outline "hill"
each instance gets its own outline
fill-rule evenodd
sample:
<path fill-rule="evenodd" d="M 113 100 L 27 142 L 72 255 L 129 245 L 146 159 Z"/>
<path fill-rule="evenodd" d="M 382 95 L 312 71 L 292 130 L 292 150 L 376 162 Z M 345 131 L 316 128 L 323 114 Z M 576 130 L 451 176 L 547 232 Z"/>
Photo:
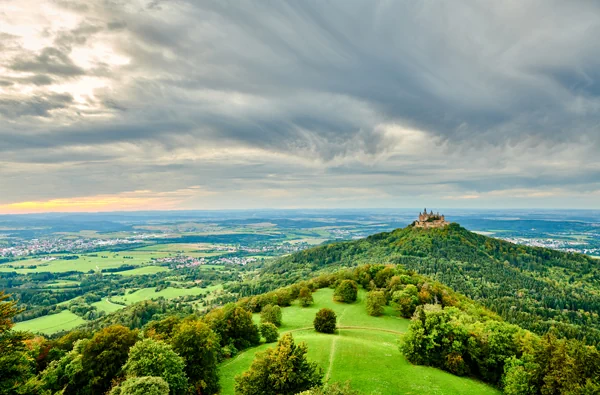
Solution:
<path fill-rule="evenodd" d="M 325 287 L 313 293 L 314 303 L 311 307 L 300 307 L 297 300 L 290 306 L 282 309 L 282 324 L 280 334 L 292 332 L 297 342 L 305 342 L 308 347 L 310 360 L 317 362 L 326 374 L 325 379 L 334 382 L 351 381 L 353 388 L 363 394 L 378 394 L 385 395 L 427 393 L 454 394 L 500 394 L 496 388 L 473 379 L 459 377 L 435 368 L 410 364 L 398 350 L 398 337 L 407 331 L 410 320 L 399 317 L 392 307 L 386 307 L 384 315 L 380 317 L 369 316 L 366 312 L 366 291 L 360 290 L 357 302 L 350 304 L 339 303 L 332 300 L 333 290 Z M 258 352 L 274 346 L 271 344 L 264 344 L 244 352 L 220 365 L 221 395 L 234 395 L 234 377 L 247 370 Z M 332 335 L 316 333 L 311 325 L 317 311 L 322 308 L 329 308 L 335 311 L 338 318 L 338 331 Z M 259 314 L 254 314 L 255 321 L 259 323 Z"/>
<path fill-rule="evenodd" d="M 540 334 L 553 330 L 560 336 L 583 339 L 590 344 L 600 345 L 600 262 L 585 255 L 559 252 L 554 250 L 517 245 L 471 232 L 454 223 L 442 228 L 424 229 L 411 226 L 391 232 L 381 233 L 357 241 L 336 243 L 306 250 L 282 258 L 263 267 L 260 279 L 252 287 L 260 292 L 310 277 L 316 272 L 371 263 L 383 263 L 400 264 L 408 269 L 428 276 L 479 302 L 509 321 Z"/>

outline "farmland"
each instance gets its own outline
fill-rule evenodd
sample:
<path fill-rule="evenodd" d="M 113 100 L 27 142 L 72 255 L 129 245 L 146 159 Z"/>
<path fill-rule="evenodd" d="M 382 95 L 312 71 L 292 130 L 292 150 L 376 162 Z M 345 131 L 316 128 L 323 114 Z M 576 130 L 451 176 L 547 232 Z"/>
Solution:
<path fill-rule="evenodd" d="M 205 295 L 213 291 L 222 289 L 222 284 L 205 288 L 196 287 L 190 288 L 179 288 L 169 287 L 156 292 L 155 288 L 143 288 L 126 294 L 122 296 L 114 297 L 110 300 L 116 303 L 127 305 L 146 300 L 152 300 L 160 298 L 171 299 L 183 296 L 196 295 Z"/>
<path fill-rule="evenodd" d="M 85 323 L 85 320 L 67 310 L 65 310 L 57 314 L 49 315 L 18 323 L 14 326 L 16 330 L 39 332 L 47 334 L 51 334 L 65 330 L 68 330 Z"/>

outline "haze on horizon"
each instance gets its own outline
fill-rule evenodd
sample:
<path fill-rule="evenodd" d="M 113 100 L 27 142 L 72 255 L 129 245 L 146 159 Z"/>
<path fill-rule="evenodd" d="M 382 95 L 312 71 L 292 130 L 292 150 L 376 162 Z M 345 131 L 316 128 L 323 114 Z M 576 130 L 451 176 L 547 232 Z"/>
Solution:
<path fill-rule="evenodd" d="M 257 208 L 452 207 L 600 208 L 600 39 L 600 2 L 587 1 L 469 1 L 443 3 L 431 1 L 283 1 L 99 0 L 0 0 L 0 213 Z"/>

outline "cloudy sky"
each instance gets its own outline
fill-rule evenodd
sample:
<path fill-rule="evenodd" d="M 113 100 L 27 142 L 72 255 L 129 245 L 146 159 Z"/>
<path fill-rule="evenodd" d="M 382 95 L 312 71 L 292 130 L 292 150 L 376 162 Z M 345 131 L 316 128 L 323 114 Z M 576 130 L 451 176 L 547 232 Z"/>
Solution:
<path fill-rule="evenodd" d="M 303 1 L 181 0 L 0 0 L 0 213 L 48 211 L 100 211 L 111 210 L 330 207 L 546 207 L 600 208 L 600 1 L 387 1 L 307 0 Z"/>

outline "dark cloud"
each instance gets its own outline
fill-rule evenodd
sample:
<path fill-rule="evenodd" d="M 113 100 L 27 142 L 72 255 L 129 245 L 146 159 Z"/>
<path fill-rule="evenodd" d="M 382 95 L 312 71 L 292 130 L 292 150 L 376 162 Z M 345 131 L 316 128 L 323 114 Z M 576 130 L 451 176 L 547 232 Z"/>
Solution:
<path fill-rule="evenodd" d="M 41 50 L 39 54 L 33 55 L 29 54 L 15 59 L 9 67 L 13 70 L 38 73 L 43 73 L 55 75 L 72 77 L 84 74 L 84 70 L 75 64 L 69 56 L 58 48 L 51 47 L 47 47 Z"/>
<path fill-rule="evenodd" d="M 73 102 L 73 97 L 68 94 L 50 94 L 50 95 L 27 99 L 25 100 L 10 100 L 0 99 L 0 114 L 10 119 L 18 118 L 26 116 L 49 117 L 52 110 L 61 109 L 65 108 Z M 10 136 L 5 137 L 10 139 Z"/>
<path fill-rule="evenodd" d="M 78 181 L 91 171 L 96 185 L 81 188 L 89 193 L 116 192 L 132 188 L 153 189 L 162 177 L 170 180 L 160 187 L 176 189 L 196 185 L 224 188 L 222 179 L 246 188 L 251 184 L 282 190 L 308 185 L 316 190 L 361 186 L 407 196 L 427 195 L 433 189 L 439 196 L 506 191 L 513 189 L 594 191 L 600 182 L 600 41 L 591 39 L 600 35 L 600 5 L 593 2 L 525 1 L 512 4 L 471 1 L 448 4 L 430 1 L 383 2 L 305 1 L 250 2 L 210 1 L 131 1 L 117 0 L 94 2 L 58 0 L 56 4 L 80 18 L 70 29 L 45 27 L 52 44 L 35 53 L 23 49 L 0 61 L 12 74 L 0 81 L 9 93 L 0 99 L 0 115 L 14 122 L 0 127 L 1 150 L 8 159 L 24 152 L 39 158 L 30 162 L 61 164 L 62 149 L 80 159 L 91 158 L 67 175 Z M 67 95 L 54 94 L 56 85 L 68 83 L 82 88 Z M 112 174 L 122 174 L 129 165 L 137 174 L 115 184 Z M 24 84 L 34 85 L 35 92 L 24 98 L 13 90 Z M 0 35 L 0 41 L 14 50 L 16 37 Z M 107 52 L 82 63 L 92 48 Z M 48 179 L 57 180 L 58 172 L 48 174 Z M 85 84 L 96 84 L 92 94 Z M 15 132 L 26 127 L 26 135 Z"/>

